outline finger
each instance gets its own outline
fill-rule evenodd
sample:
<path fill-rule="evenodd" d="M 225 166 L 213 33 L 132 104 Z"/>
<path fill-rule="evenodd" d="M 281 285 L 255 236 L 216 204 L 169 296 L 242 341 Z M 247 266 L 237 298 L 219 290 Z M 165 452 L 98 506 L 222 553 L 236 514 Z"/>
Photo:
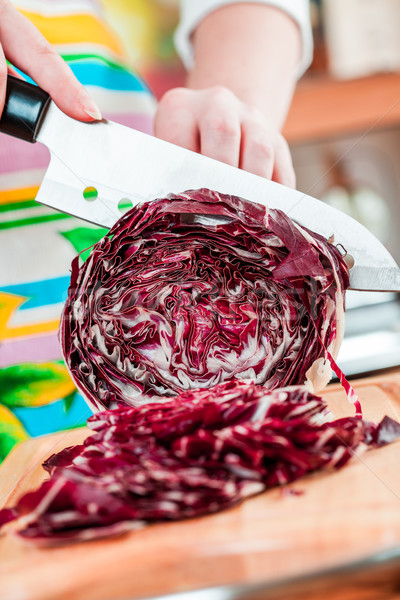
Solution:
<path fill-rule="evenodd" d="M 6 92 L 7 70 L 7 65 L 3 50 L 0 44 L 0 118 L 3 111 L 5 99 Z"/>
<path fill-rule="evenodd" d="M 21 14 L 11 4 L 7 3 L 3 7 L 0 22 L 0 37 L 6 57 L 17 67 L 30 76 L 38 85 L 49 93 L 60 109 L 73 118 L 85 121 L 101 119 L 101 114 L 97 106 L 91 99 L 88 93 L 75 77 L 68 66 L 31 22 Z"/>
<path fill-rule="evenodd" d="M 19 72 L 12 66 L 8 64 L 7 65 L 8 74 L 13 76 L 17 78 L 22 80 L 22 78 Z"/>
<path fill-rule="evenodd" d="M 252 120 L 247 120 L 242 123 L 242 144 L 240 166 L 242 169 L 271 180 L 273 174 L 275 154 L 273 144 L 273 134 L 266 129 L 260 122 Z"/>
<path fill-rule="evenodd" d="M 224 111 L 221 106 L 215 108 L 207 111 L 204 116 L 200 118 L 199 126 L 200 132 L 200 150 L 202 154 L 209 157 L 234 166 L 239 166 L 241 134 L 241 130 L 239 116 L 237 111 L 228 107 Z"/>
<path fill-rule="evenodd" d="M 192 151 L 198 152 L 200 148 L 199 135 L 196 119 L 190 108 L 183 106 L 185 99 L 174 97 L 172 93 L 163 97 L 159 104 L 155 117 L 154 128 L 155 136 L 166 141 L 185 148 Z"/>
<path fill-rule="evenodd" d="M 272 177 L 273 180 L 289 187 L 295 188 L 296 184 L 296 177 L 292 161 L 292 159 L 289 147 L 285 139 L 279 134 L 275 149 L 275 156 L 274 169 Z"/>

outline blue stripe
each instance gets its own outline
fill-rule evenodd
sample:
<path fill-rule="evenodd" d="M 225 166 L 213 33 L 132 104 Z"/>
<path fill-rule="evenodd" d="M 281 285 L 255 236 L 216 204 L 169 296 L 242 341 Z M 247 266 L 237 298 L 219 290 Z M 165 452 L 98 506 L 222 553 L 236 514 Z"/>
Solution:
<path fill-rule="evenodd" d="M 127 71 L 113 68 L 108 65 L 104 65 L 90 61 L 81 62 L 73 62 L 69 64 L 71 68 L 78 80 L 85 85 L 97 86 L 116 91 L 132 91 L 139 92 L 148 91 L 143 82 L 135 75 Z"/>
<path fill-rule="evenodd" d="M 17 407 L 12 410 L 16 416 L 23 424 L 28 434 L 32 437 L 51 433 L 79 426 L 85 425 L 86 421 L 92 414 L 92 413 L 80 394 L 76 394 L 72 405 L 68 411 L 65 410 L 65 404 L 63 400 L 56 401 L 45 406 L 25 407 Z"/>
<path fill-rule="evenodd" d="M 65 302 L 67 295 L 67 291 L 70 281 L 70 275 L 50 279 L 31 282 L 0 287 L 0 292 L 3 292 L 22 296 L 27 298 L 26 302 L 20 307 L 20 310 L 36 308 L 41 306 Z"/>
<path fill-rule="evenodd" d="M 69 65 L 77 78 L 83 85 L 96 86 L 115 91 L 136 92 L 148 92 L 148 89 L 142 80 L 136 75 L 128 71 L 120 69 L 116 69 L 108 65 L 99 63 L 94 60 L 84 59 L 86 60 L 72 61 Z M 34 83 L 32 79 L 17 69 L 16 69 L 28 82 Z"/>

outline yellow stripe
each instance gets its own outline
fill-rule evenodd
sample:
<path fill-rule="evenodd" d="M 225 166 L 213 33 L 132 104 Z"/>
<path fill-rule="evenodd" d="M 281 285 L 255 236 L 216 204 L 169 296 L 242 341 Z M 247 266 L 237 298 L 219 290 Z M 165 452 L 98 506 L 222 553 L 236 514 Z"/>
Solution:
<path fill-rule="evenodd" d="M 74 15 L 44 16 L 22 10 L 21 11 L 41 32 L 48 41 L 52 44 L 58 44 L 91 43 L 104 46 L 114 53 L 122 57 L 124 56 L 123 49 L 117 38 L 108 27 L 92 15 L 78 14 Z"/>
<path fill-rule="evenodd" d="M 12 427 L 10 426 L 15 427 L 16 433 L 21 433 L 21 437 L 24 435 L 24 439 L 28 437 L 26 433 L 25 436 L 24 433 L 23 426 L 19 420 L 9 409 L 4 406 L 0 405 L 0 420 L 1 426 L 3 430 L 7 427 L 4 426 Z"/>
<path fill-rule="evenodd" d="M 22 200 L 34 199 L 36 196 L 40 186 L 34 186 L 32 187 L 21 188 L 17 189 L 3 190 L 0 191 L 0 204 L 16 203 Z"/>
<path fill-rule="evenodd" d="M 9 322 L 14 312 L 16 312 L 26 299 L 24 296 L 21 296 L 4 292 L 0 292 L 0 342 L 10 339 L 46 333 L 57 332 L 59 325 L 59 319 L 42 322 L 17 326 L 9 326 Z"/>
<path fill-rule="evenodd" d="M 25 390 L 20 390 L 18 394 L 20 401 L 26 401 L 25 406 L 43 406 L 65 397 L 73 392 L 76 388 L 64 365 L 51 362 L 39 364 L 44 370 L 49 369 L 56 377 L 54 382 L 50 377 L 48 381 L 32 381 L 27 385 Z"/>
<path fill-rule="evenodd" d="M 26 325 L 15 327 L 8 329 L 4 332 L 4 339 L 1 341 L 8 341 L 6 340 L 22 337 L 27 337 L 33 335 L 38 335 L 40 334 L 57 332 L 59 325 L 59 320 L 54 320 L 52 321 L 43 322 L 30 325 Z"/>

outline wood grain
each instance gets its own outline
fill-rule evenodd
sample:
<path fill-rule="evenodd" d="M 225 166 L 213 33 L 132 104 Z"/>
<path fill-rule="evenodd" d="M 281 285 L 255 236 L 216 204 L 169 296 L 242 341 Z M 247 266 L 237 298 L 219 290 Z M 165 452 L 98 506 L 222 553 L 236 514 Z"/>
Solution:
<path fill-rule="evenodd" d="M 125 598 L 134 599 L 220 585 L 268 583 L 348 563 L 400 544 L 400 442 L 383 448 L 367 452 L 340 471 L 313 475 L 283 489 L 275 489 L 246 501 L 239 506 L 211 516 L 174 523 L 153 525 L 119 538 L 41 549 L 9 535 L 0 539 L 0 600 L 115 600 Z M 44 480 L 40 464 L 46 456 L 61 448 L 81 441 L 86 434 L 86 430 L 75 431 L 25 442 L 15 449 L 0 469 L 0 495 L 6 505 L 12 504 L 22 493 Z M 387 414 L 400 420 L 400 375 L 393 374 L 387 377 L 359 381 L 356 386 L 366 418 L 376 420 Z M 326 394 L 330 407 L 337 416 L 352 413 L 352 409 L 339 386 L 331 386 Z M 289 489 L 303 492 L 300 496 L 288 493 Z"/>

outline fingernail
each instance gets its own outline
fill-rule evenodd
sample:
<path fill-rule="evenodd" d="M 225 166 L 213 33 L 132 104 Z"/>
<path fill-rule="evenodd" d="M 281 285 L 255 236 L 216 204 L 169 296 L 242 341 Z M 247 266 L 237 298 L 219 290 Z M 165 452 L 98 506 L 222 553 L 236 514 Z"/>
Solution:
<path fill-rule="evenodd" d="M 93 119 L 98 121 L 102 120 L 102 116 L 101 112 L 99 108 L 94 102 L 94 101 L 90 99 L 89 101 L 84 101 L 83 106 L 85 113 Z"/>

